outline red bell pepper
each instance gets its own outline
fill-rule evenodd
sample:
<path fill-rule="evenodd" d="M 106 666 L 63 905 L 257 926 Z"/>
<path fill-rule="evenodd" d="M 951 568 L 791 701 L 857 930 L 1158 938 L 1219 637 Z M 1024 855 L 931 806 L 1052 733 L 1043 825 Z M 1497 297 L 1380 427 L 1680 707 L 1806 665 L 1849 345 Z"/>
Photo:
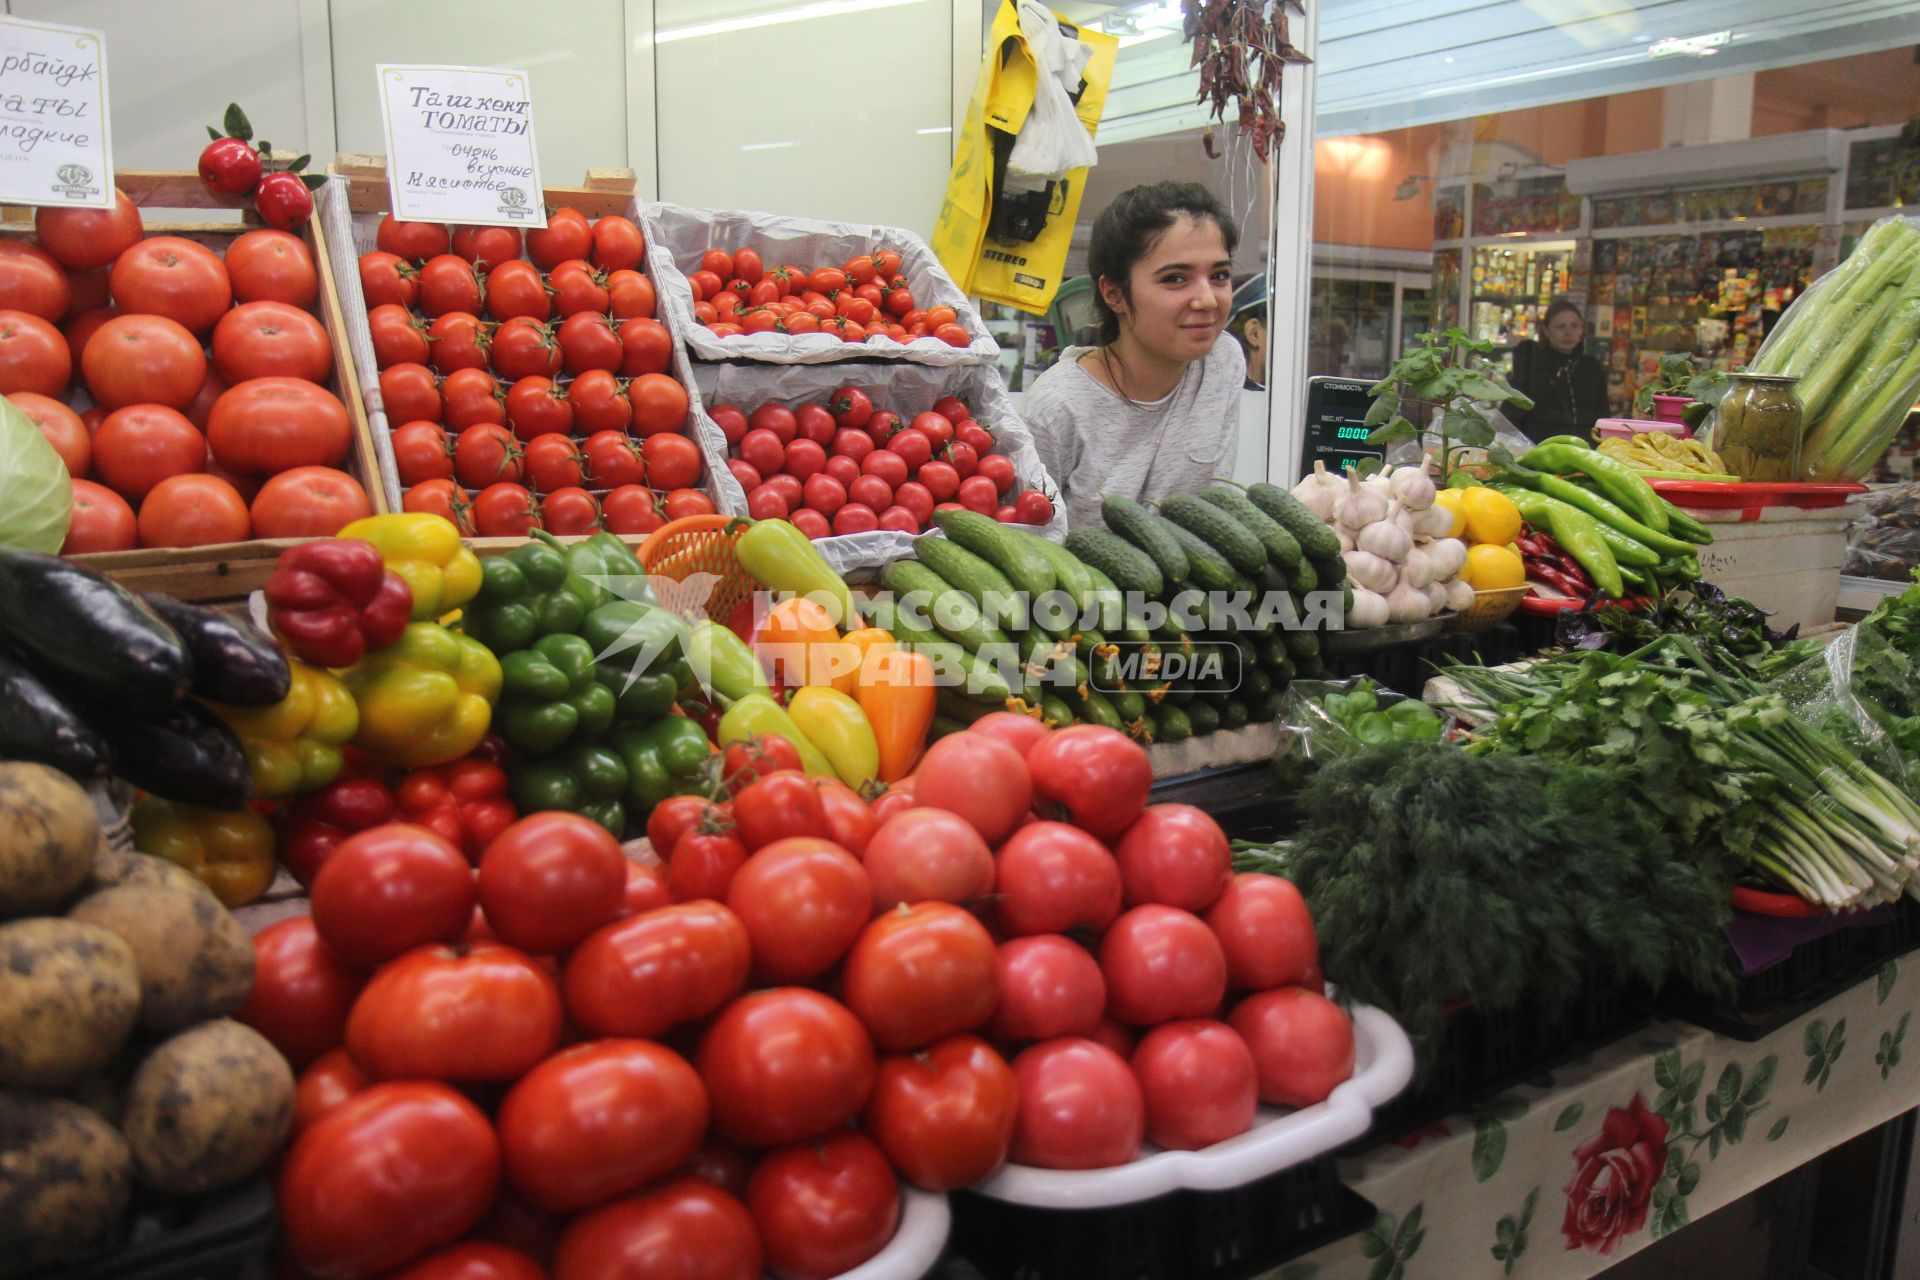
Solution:
<path fill-rule="evenodd" d="M 277 816 L 279 828 L 277 847 L 280 860 L 302 885 L 310 886 L 322 863 L 348 836 L 394 819 L 396 807 L 393 793 L 378 780 L 367 777 L 344 777 L 282 806 Z"/>
<path fill-rule="evenodd" d="M 402 820 L 426 827 L 461 849 L 476 865 L 487 846 L 520 815 L 508 795 L 507 773 L 497 764 L 470 758 L 442 766 L 416 769 L 403 776 L 394 790 Z"/>
<path fill-rule="evenodd" d="M 323 539 L 284 550 L 264 588 L 270 626 L 295 656 L 318 666 L 337 669 L 351 666 L 367 653 L 387 648 L 396 642 L 412 617 L 412 593 L 403 577 L 387 567 L 374 544 L 360 539 Z"/>

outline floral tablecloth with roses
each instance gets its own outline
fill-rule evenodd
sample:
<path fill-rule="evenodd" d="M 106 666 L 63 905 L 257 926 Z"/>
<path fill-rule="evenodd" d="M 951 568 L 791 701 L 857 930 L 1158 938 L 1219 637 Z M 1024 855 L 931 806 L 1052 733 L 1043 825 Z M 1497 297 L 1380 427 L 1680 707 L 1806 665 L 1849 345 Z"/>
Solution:
<path fill-rule="evenodd" d="M 1342 1179 L 1380 1209 L 1372 1227 L 1271 1272 L 1268 1280 L 1414 1280 L 1482 1276 L 1536 1280 L 1589 1276 L 1852 1138 L 1920 1105 L 1920 1053 L 1906 1053 L 1905 1039 L 1920 998 L 1920 953 L 1911 954 L 1761 1041 L 1745 1044 L 1678 1022 L 1658 1022 L 1586 1058 L 1576 1059 L 1419 1133 L 1341 1164 Z"/>

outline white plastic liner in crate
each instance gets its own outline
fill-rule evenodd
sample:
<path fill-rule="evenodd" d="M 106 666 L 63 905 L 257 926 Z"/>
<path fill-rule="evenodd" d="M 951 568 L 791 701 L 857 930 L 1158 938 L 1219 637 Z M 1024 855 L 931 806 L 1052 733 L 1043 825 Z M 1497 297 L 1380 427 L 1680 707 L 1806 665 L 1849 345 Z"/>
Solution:
<path fill-rule="evenodd" d="M 316 195 L 316 209 L 335 270 L 335 281 L 350 346 L 366 404 L 381 482 L 392 511 L 402 510 L 402 491 L 390 439 L 391 425 L 385 415 L 358 266 L 360 256 L 373 249 L 382 213 L 352 214 L 348 204 L 346 179 L 334 176 Z M 695 441 L 701 452 L 705 475 L 700 486 L 714 501 L 720 514 L 744 515 L 744 498 L 725 467 L 726 447 L 723 434 L 702 411 L 682 336 L 663 304 L 656 302 L 656 317 L 673 339 L 672 375 L 688 390 L 689 412 L 683 432 Z M 641 262 L 646 275 L 653 276 L 657 300 L 671 290 L 654 273 L 650 260 Z M 638 223 L 638 205 L 630 200 L 624 215 Z M 683 278 L 678 287 L 688 288 Z"/>
<path fill-rule="evenodd" d="M 896 411 L 909 421 L 947 394 L 966 401 L 977 422 L 995 436 L 995 452 L 1006 455 L 1014 465 L 1017 489 L 1038 488 L 1053 502 L 1055 514 L 1048 526 L 1015 525 L 1059 543 L 1067 534 L 1065 504 L 1040 459 L 1029 430 L 993 366 L 968 365 L 939 367 L 896 362 L 885 364 L 780 365 L 700 362 L 691 366 L 698 388 L 703 431 L 725 440 L 704 406 L 732 404 L 749 413 L 766 403 L 779 403 L 791 409 L 808 402 L 825 403 L 833 391 L 848 384 L 868 391 L 876 408 Z M 878 529 L 868 533 L 839 535 L 815 540 L 814 544 L 840 575 L 868 575 L 890 563 L 911 556 L 915 535 Z M 724 464 L 716 480 L 716 497 L 723 490 L 737 506 L 721 508 L 731 513 L 745 510 L 745 494 Z"/>
<path fill-rule="evenodd" d="M 1131 1163 L 1106 1169 L 1072 1171 L 1010 1165 L 970 1190 L 1008 1202 L 1051 1209 L 1089 1209 L 1134 1203 L 1179 1190 L 1218 1191 L 1238 1187 L 1332 1152 L 1367 1132 L 1374 1111 L 1399 1094 L 1411 1078 L 1415 1058 L 1406 1034 L 1388 1014 L 1369 1006 L 1357 1005 L 1351 1008 L 1355 1035 L 1355 1074 L 1319 1105 L 1293 1110 L 1262 1106 L 1250 1131 L 1199 1151 L 1163 1151 L 1150 1145 Z"/>
<path fill-rule="evenodd" d="M 651 271 L 658 287 L 660 311 L 673 316 L 672 328 L 702 360 L 746 359 L 784 364 L 807 364 L 873 357 L 939 366 L 991 364 L 1000 351 L 970 300 L 953 281 L 928 245 L 911 231 L 878 225 L 822 222 L 765 213 L 709 210 L 652 202 L 640 207 Z M 954 347 L 931 335 L 905 344 L 881 339 L 852 344 L 826 333 L 792 335 L 769 333 L 719 338 L 694 318 L 692 289 L 687 277 L 707 249 L 719 247 L 730 252 L 750 245 L 760 253 L 768 270 L 787 263 L 812 269 L 840 266 L 850 259 L 888 248 L 898 251 L 917 309 L 950 306 L 972 340 L 966 348 Z"/>
<path fill-rule="evenodd" d="M 947 1196 L 901 1185 L 901 1218 L 892 1241 L 878 1254 L 859 1266 L 839 1275 L 835 1280 L 919 1280 L 936 1265 L 948 1239 L 952 1222 Z"/>

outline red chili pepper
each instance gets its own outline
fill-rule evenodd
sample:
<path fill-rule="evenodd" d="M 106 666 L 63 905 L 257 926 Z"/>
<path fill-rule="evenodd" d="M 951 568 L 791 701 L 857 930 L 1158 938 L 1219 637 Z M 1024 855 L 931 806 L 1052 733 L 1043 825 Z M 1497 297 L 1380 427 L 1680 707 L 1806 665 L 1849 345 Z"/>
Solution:
<path fill-rule="evenodd" d="M 279 829 L 277 847 L 280 860 L 302 885 L 310 885 L 321 864 L 347 836 L 392 820 L 396 811 L 393 793 L 382 783 L 370 777 L 342 778 L 282 806 L 278 815 Z"/>
<path fill-rule="evenodd" d="M 392 646 L 410 621 L 413 597 L 406 581 L 387 567 L 374 544 L 360 539 L 324 539 L 284 550 L 264 588 L 270 626 L 296 657 L 324 668 L 349 667 L 366 653 Z"/>
<path fill-rule="evenodd" d="M 402 819 L 428 828 L 462 850 L 475 863 L 495 837 L 520 816 L 508 795 L 508 776 L 498 764 L 469 757 L 443 766 L 417 769 L 404 775 L 396 786 L 395 795 Z"/>

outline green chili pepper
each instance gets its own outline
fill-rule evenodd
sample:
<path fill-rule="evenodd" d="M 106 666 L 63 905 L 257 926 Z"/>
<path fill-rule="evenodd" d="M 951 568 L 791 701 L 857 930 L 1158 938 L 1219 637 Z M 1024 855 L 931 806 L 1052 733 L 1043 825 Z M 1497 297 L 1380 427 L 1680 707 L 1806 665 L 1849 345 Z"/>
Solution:
<path fill-rule="evenodd" d="M 494 715 L 494 725 L 516 751 L 536 755 L 556 749 L 570 741 L 587 741 L 602 735 L 612 724 L 617 704 L 612 690 L 597 680 L 593 648 L 580 636 L 558 634 L 543 636 L 527 648 L 509 653 L 502 658 L 502 695 Z"/>
<path fill-rule="evenodd" d="M 1563 477 L 1545 473 L 1519 477 L 1520 481 L 1556 500 L 1581 509 L 1648 551 L 1678 555 L 1691 553 L 1692 545 L 1655 529 L 1633 518 L 1632 514 L 1600 495 Z"/>
<path fill-rule="evenodd" d="M 1544 526 L 1565 551 L 1579 563 L 1600 590 L 1610 597 L 1618 598 L 1624 594 L 1623 580 L 1619 563 L 1602 531 L 1602 523 L 1583 511 L 1541 493 L 1514 486 L 1498 486 L 1515 504 L 1525 519 L 1537 527 Z"/>
<path fill-rule="evenodd" d="M 1560 475 L 1572 472 L 1582 472 L 1589 476 L 1611 500 L 1645 525 L 1663 535 L 1669 533 L 1669 519 L 1664 504 L 1643 478 L 1622 463 L 1590 449 L 1577 448 L 1564 444 L 1542 444 L 1528 451 L 1520 460 L 1523 466 Z"/>
<path fill-rule="evenodd" d="M 733 631 L 718 622 L 708 620 L 697 623 L 687 635 L 684 646 L 692 675 L 704 686 L 709 687 L 730 703 L 754 692 L 766 692 L 769 686 L 765 672 L 759 659 Z"/>

